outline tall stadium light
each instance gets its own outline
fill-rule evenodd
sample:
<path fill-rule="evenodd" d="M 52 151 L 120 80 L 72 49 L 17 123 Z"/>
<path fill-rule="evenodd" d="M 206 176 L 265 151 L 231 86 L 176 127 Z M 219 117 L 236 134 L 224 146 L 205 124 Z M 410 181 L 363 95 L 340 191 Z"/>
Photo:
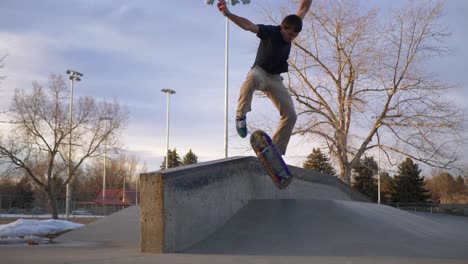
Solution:
<path fill-rule="evenodd" d="M 161 91 L 167 94 L 167 114 L 166 133 L 166 162 L 165 167 L 167 171 L 169 164 L 169 119 L 170 101 L 170 95 L 177 93 L 173 90 L 169 89 L 162 89 Z"/>
<path fill-rule="evenodd" d="M 105 132 L 106 134 L 104 144 L 104 150 L 103 169 L 103 178 L 102 195 L 103 205 L 106 197 L 106 195 L 105 197 L 106 189 L 106 184 L 107 158 L 107 139 L 108 135 L 107 132 L 108 126 L 108 122 L 112 120 L 110 117 L 104 117 L 100 118 L 100 121 L 105 121 Z"/>
<path fill-rule="evenodd" d="M 225 103 L 225 109 L 224 136 L 224 140 L 225 158 L 228 158 L 228 118 L 228 109 L 229 87 L 229 74 L 228 76 L 229 70 L 229 20 L 226 16 L 225 29 Z"/>
<path fill-rule="evenodd" d="M 378 204 L 381 204 L 381 153 L 382 147 L 379 134 L 379 130 L 377 128 L 376 133 L 379 150 L 378 148 L 378 172 L 377 170 L 378 178 L 377 180 L 378 184 Z M 381 118 L 382 120 L 388 118 L 400 118 L 403 116 L 400 114 L 392 115 L 388 115 L 384 114 Z M 380 129 L 381 124 L 381 122 L 378 126 L 379 126 Z M 372 117 L 375 118 L 377 118 L 377 116 Z"/>
<path fill-rule="evenodd" d="M 228 81 L 228 77 L 229 55 L 229 20 L 226 16 L 225 43 L 225 114 L 224 131 L 225 129 L 224 137 L 225 145 L 224 143 L 225 154 L 225 158 L 229 157 L 228 156 L 228 101 L 229 95 L 228 90 L 229 92 Z M 205 0 L 205 3 L 212 6 L 215 0 Z M 239 0 L 231 0 L 231 2 L 233 6 L 239 3 Z M 250 0 L 242 0 L 242 4 L 246 5 L 250 3 Z M 229 6 L 229 0 L 225 3 Z"/>
<path fill-rule="evenodd" d="M 378 146 L 379 146 L 378 153 L 378 188 L 378 203 L 380 206 L 381 202 L 381 167 L 381 147 L 379 134 L 377 129 L 376 134 L 377 134 Z"/>
<path fill-rule="evenodd" d="M 69 116 L 69 133 L 68 156 L 68 165 L 67 167 L 68 181 L 70 181 L 72 175 L 71 174 L 71 164 L 72 166 L 71 159 L 72 136 L 73 118 L 73 97 L 74 81 L 81 81 L 82 74 L 76 71 L 72 70 L 67 70 L 66 72 L 69 76 L 71 89 L 70 90 Z M 69 182 L 67 182 L 66 187 L 66 206 L 65 219 L 68 219 L 70 207 L 70 201 L 71 193 L 70 186 Z"/>

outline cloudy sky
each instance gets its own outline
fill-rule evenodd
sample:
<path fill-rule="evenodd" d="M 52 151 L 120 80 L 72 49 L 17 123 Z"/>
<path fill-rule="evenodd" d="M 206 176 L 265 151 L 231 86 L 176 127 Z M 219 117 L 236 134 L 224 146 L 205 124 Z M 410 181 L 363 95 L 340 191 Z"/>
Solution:
<path fill-rule="evenodd" d="M 0 84 L 0 111 L 9 108 L 14 89 L 30 89 L 34 80 L 45 84 L 50 73 L 65 75 L 67 69 L 76 70 L 84 74 L 83 80 L 75 85 L 75 96 L 92 96 L 99 99 L 116 99 L 128 107 L 130 114 L 129 124 L 123 135 L 127 150 L 146 162 L 149 171 L 158 169 L 165 155 L 166 139 L 166 96 L 160 89 L 169 88 L 175 90 L 176 94 L 171 96 L 170 148 L 176 148 L 181 157 L 191 149 L 199 156 L 199 161 L 207 161 L 224 157 L 224 95 L 225 18 L 220 15 L 215 7 L 206 5 L 203 0 L 162 1 L 134 0 L 40 0 L 1 0 L 0 5 L 0 56 L 7 54 L 0 76 L 7 76 Z M 255 35 L 241 30 L 231 24 L 230 31 L 229 96 L 229 156 L 255 155 L 250 149 L 248 140 L 237 137 L 233 123 L 239 87 L 253 62 L 258 41 Z M 451 0 L 446 2 L 444 22 L 452 33 L 448 44 L 454 48 L 454 55 L 448 58 L 433 60 L 433 67 L 443 78 L 467 88 L 466 73 L 468 69 L 467 33 L 468 23 L 468 0 Z M 264 8 L 276 10 L 287 4 L 288 0 L 253 0 L 249 6 L 237 5 L 231 8 L 232 12 L 246 17 L 256 23 L 267 23 Z M 312 144 L 305 143 L 299 138 L 292 138 L 286 159 L 291 165 L 300 165 L 311 151 Z M 271 112 L 273 128 L 278 114 L 266 99 L 254 100 L 253 110 L 261 108 L 264 113 Z M 374 1 L 362 0 L 363 4 L 380 6 L 383 10 L 405 1 L 383 0 Z M 468 99 L 468 92 L 463 88 L 454 93 L 461 103 Z M 253 122 L 264 117 L 253 113 L 249 119 Z"/>

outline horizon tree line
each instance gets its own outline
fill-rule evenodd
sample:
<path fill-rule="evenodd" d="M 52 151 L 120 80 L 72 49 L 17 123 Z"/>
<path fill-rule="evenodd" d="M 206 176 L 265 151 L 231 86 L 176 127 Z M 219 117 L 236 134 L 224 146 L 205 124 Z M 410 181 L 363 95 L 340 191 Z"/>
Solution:
<path fill-rule="evenodd" d="M 352 187 L 373 200 L 377 201 L 378 186 L 377 179 L 378 172 L 380 171 L 381 190 L 381 201 L 389 203 L 424 203 L 428 202 L 439 203 L 468 203 L 468 175 L 460 175 L 454 178 L 449 172 L 433 173 L 431 177 L 424 177 L 420 168 L 409 156 L 398 165 L 397 171 L 393 177 L 387 172 L 378 169 L 378 165 L 374 158 L 366 156 L 353 167 L 352 180 Z M 312 152 L 303 163 L 304 168 L 331 175 L 336 176 L 333 172 L 335 171 L 327 155 L 321 152 L 320 148 L 313 148 Z"/>

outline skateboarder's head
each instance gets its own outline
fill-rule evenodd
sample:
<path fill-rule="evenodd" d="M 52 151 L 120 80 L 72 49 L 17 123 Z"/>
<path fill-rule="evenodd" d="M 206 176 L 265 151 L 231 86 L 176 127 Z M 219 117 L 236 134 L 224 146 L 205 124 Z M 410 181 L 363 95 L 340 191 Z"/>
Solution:
<path fill-rule="evenodd" d="M 301 31 L 303 26 L 302 19 L 298 16 L 294 14 L 290 15 L 289 15 L 284 18 L 281 24 L 281 33 L 284 41 L 289 42 L 290 42 L 296 38 Z"/>

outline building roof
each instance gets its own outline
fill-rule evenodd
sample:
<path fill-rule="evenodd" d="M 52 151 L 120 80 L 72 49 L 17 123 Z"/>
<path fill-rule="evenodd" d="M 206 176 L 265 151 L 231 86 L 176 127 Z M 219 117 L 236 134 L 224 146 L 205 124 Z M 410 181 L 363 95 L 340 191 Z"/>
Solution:
<path fill-rule="evenodd" d="M 134 202 L 135 202 L 136 195 L 136 191 L 132 190 L 125 191 L 125 202 L 121 201 L 123 200 L 123 194 L 122 196 L 123 190 L 121 189 L 106 189 L 105 192 L 104 199 L 103 196 L 103 191 L 101 190 L 97 193 L 94 202 L 98 204 L 107 205 L 120 205 L 125 206 L 129 205 Z"/>

